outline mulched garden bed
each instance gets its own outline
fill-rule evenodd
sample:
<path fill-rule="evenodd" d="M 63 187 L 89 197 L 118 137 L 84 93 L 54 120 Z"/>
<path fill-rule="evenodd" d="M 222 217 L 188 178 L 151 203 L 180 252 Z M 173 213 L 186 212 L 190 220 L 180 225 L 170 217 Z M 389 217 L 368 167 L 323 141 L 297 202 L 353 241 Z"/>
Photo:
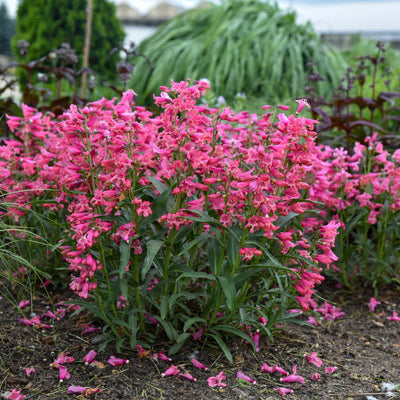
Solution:
<path fill-rule="evenodd" d="M 331 301 L 345 312 L 345 316 L 333 321 L 317 318 L 318 328 L 295 325 L 281 326 L 281 330 L 273 343 L 261 339 L 259 352 L 255 354 L 247 343 L 233 340 L 231 347 L 235 361 L 233 365 L 229 364 L 217 349 L 187 348 L 172 357 L 172 362 L 156 361 L 150 357 L 153 352 L 163 351 L 168 352 L 169 343 L 159 343 L 148 356 L 140 358 L 136 349 L 123 349 L 122 354 L 117 354 L 113 346 L 109 346 L 95 357 L 101 363 L 96 366 L 87 365 L 81 360 L 89 351 L 98 349 L 96 342 L 97 334 L 82 335 L 83 328 L 89 321 L 85 315 L 55 321 L 51 330 L 36 329 L 19 323 L 20 314 L 4 299 L 0 300 L 0 398 L 7 398 L 13 389 L 22 389 L 21 393 L 28 399 L 61 399 L 86 398 L 83 394 L 66 394 L 70 385 L 102 389 L 96 393 L 88 395 L 88 399 L 155 399 L 159 400 L 194 399 L 258 399 L 269 400 L 282 398 L 273 388 L 286 387 L 294 390 L 285 397 L 293 400 L 332 399 L 356 400 L 391 399 L 400 398 L 400 394 L 395 387 L 390 395 L 387 384 L 400 384 L 400 322 L 387 320 L 395 310 L 400 311 L 400 300 L 399 291 L 393 288 L 381 290 L 378 297 L 380 302 L 374 313 L 369 312 L 367 305 L 372 293 L 350 293 L 336 290 L 329 282 L 319 286 L 321 295 Z M 281 383 L 279 377 L 259 372 L 263 361 L 270 365 L 277 364 L 291 373 L 293 365 L 297 365 L 297 374 L 306 377 L 305 383 Z M 49 366 L 62 351 L 76 360 L 67 366 L 72 378 L 59 383 L 59 371 Z M 195 382 L 173 376 L 161 377 L 171 364 L 179 367 L 182 372 L 186 371 L 196 378 Z M 226 373 L 225 388 L 210 388 L 207 383 L 208 377 L 217 375 L 221 370 Z M 39 296 L 34 299 L 34 309 L 37 314 L 47 312 L 49 303 L 48 299 Z M 303 356 L 315 351 L 324 362 L 320 369 L 307 361 Z M 129 363 L 119 366 L 110 366 L 107 361 L 111 355 L 121 358 L 129 359 Z M 210 369 L 205 371 L 194 368 L 189 359 L 194 355 Z M 257 381 L 255 385 L 235 379 L 239 370 Z M 53 300 L 67 300 L 67 292 L 60 292 Z M 324 367 L 338 367 L 331 376 L 324 373 Z M 36 372 L 28 377 L 23 368 L 33 367 Z M 321 381 L 314 381 L 309 378 L 313 373 L 320 373 Z"/>

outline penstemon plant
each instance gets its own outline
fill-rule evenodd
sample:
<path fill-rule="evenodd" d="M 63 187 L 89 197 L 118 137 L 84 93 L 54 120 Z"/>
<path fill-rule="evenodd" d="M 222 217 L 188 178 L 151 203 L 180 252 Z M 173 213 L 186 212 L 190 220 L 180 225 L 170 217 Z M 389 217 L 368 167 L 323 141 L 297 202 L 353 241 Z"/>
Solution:
<path fill-rule="evenodd" d="M 345 286 L 353 289 L 361 285 L 370 285 L 377 290 L 382 284 L 399 283 L 400 231 L 399 227 L 400 219 L 399 211 L 400 207 L 400 150 L 390 153 L 384 149 L 383 144 L 377 140 L 379 134 L 375 133 L 371 137 L 367 137 L 364 144 L 356 143 L 351 154 L 342 148 L 331 149 L 328 145 L 315 148 L 316 157 L 310 190 L 310 199 L 322 202 L 327 206 L 328 214 L 338 218 L 341 224 L 340 233 L 337 237 L 335 251 L 339 258 L 338 262 L 333 265 L 333 274 L 340 279 Z"/>
<path fill-rule="evenodd" d="M 322 266 L 329 266 L 337 259 L 332 251 L 339 222 L 320 218 L 318 203 L 308 200 L 308 175 L 313 166 L 315 146 L 314 121 L 299 116 L 305 103 L 301 100 L 295 115 L 276 114 L 266 105 L 261 116 L 244 112 L 234 113 L 228 108 L 222 110 L 196 105 L 209 86 L 204 80 L 191 87 L 188 82 L 172 83 L 172 88 L 164 87 L 155 101 L 163 110 L 157 117 L 144 108 L 133 104 L 134 91 L 125 92 L 120 101 L 102 99 L 81 109 L 73 105 L 53 126 L 51 142 L 42 150 L 52 155 L 51 161 L 37 175 L 45 173 L 51 187 L 59 192 L 57 199 L 60 209 L 65 208 L 68 235 L 63 237 L 59 246 L 72 274 L 70 287 L 82 298 L 76 301 L 104 322 L 104 344 L 115 339 L 119 349 L 127 339 L 131 346 L 153 342 L 164 334 L 173 342 L 170 353 L 176 352 L 190 339 L 218 343 L 228 359 L 233 360 L 226 340 L 234 335 L 248 341 L 256 348 L 259 334 L 272 337 L 274 326 L 281 321 L 295 320 L 297 313 L 287 312 L 297 306 L 308 310 L 316 285 L 323 281 Z M 14 119 L 14 128 L 22 131 L 28 120 Z"/>

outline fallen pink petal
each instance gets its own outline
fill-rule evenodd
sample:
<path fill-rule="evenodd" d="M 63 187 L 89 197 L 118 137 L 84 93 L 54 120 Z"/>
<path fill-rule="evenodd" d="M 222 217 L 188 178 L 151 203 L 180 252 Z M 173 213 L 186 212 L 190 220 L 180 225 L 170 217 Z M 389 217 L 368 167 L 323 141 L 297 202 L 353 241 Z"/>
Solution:
<path fill-rule="evenodd" d="M 393 312 L 392 316 L 387 317 L 387 320 L 394 321 L 400 321 L 400 317 L 398 315 L 396 311 L 393 311 Z"/>
<path fill-rule="evenodd" d="M 161 375 L 164 377 L 173 375 L 174 376 L 178 375 L 180 372 L 179 368 L 173 365 L 172 365 Z"/>
<path fill-rule="evenodd" d="M 208 368 L 200 362 L 197 360 L 193 358 L 192 357 L 191 361 L 194 367 L 200 369 L 204 370 L 208 370 Z"/>
<path fill-rule="evenodd" d="M 70 379 L 71 376 L 67 368 L 63 365 L 59 365 L 58 370 L 59 368 L 59 381 L 62 382 L 67 379 L 67 380 Z"/>
<path fill-rule="evenodd" d="M 289 375 L 289 373 L 282 368 L 275 364 L 273 367 L 272 373 L 278 373 L 285 376 Z"/>
<path fill-rule="evenodd" d="M 195 379 L 190 373 L 183 373 L 185 374 L 180 374 L 179 373 L 178 378 L 185 379 L 195 382 L 196 381 L 196 377 Z"/>
<path fill-rule="evenodd" d="M 78 386 L 69 386 L 67 392 L 69 394 L 81 394 L 85 393 L 86 389 L 87 389 L 86 387 Z"/>
<path fill-rule="evenodd" d="M 281 395 L 284 396 L 286 396 L 286 394 L 289 394 L 293 392 L 293 390 L 291 389 L 286 388 L 282 387 L 278 388 L 274 388 L 272 389 Z"/>
<path fill-rule="evenodd" d="M 21 300 L 19 303 L 18 307 L 21 309 L 29 305 L 30 304 L 30 300 Z"/>
<path fill-rule="evenodd" d="M 292 383 L 299 383 L 303 384 L 305 381 L 304 377 L 300 376 L 296 374 L 297 370 L 297 366 L 293 366 L 293 373 L 283 378 L 281 378 L 281 382 Z"/>
<path fill-rule="evenodd" d="M 112 355 L 107 361 L 107 363 L 113 366 L 118 366 L 123 365 L 129 363 L 129 360 L 120 358 L 116 358 L 116 357 Z"/>
<path fill-rule="evenodd" d="M 321 379 L 321 375 L 319 373 L 315 373 L 309 377 L 311 378 L 309 379 L 316 381 L 320 381 Z"/>
<path fill-rule="evenodd" d="M 91 350 L 84 356 L 83 360 L 86 365 L 90 364 L 95 358 L 97 354 L 96 351 L 92 350 Z"/>
<path fill-rule="evenodd" d="M 239 379 L 246 381 L 252 384 L 256 384 L 256 381 L 251 378 L 242 372 L 242 371 L 238 371 L 236 375 L 236 378 Z"/>
<path fill-rule="evenodd" d="M 10 395 L 9 394 L 8 399 L 13 400 L 22 400 L 26 398 L 26 396 L 22 395 L 21 392 L 22 389 L 16 390 L 17 389 L 12 389 L 12 391 Z"/>
<path fill-rule="evenodd" d="M 213 377 L 209 377 L 207 380 L 209 386 L 212 387 L 225 387 L 227 386 L 226 383 L 221 382 L 226 379 L 226 377 L 224 371 L 221 371 L 220 373 Z"/>
<path fill-rule="evenodd" d="M 334 373 L 337 369 L 337 367 L 326 367 L 325 370 L 325 374 L 330 375 Z"/>
<path fill-rule="evenodd" d="M 268 364 L 264 362 L 261 367 L 260 372 L 271 373 L 269 374 L 273 373 L 273 367 L 269 366 Z"/>
<path fill-rule="evenodd" d="M 318 367 L 321 367 L 323 363 L 323 361 L 318 357 L 316 352 L 312 352 L 310 355 L 306 355 L 304 356 L 308 362 L 309 361 L 312 364 Z"/>
<path fill-rule="evenodd" d="M 306 323 L 307 323 L 316 327 L 318 326 L 318 324 L 315 318 L 311 316 L 307 319 Z"/>
<path fill-rule="evenodd" d="M 167 362 L 171 362 L 172 360 L 172 359 L 165 355 L 166 354 L 162 351 L 161 351 L 156 354 L 157 358 L 157 359 L 162 360 Z"/>
<path fill-rule="evenodd" d="M 372 297 L 369 301 L 368 306 L 370 312 L 374 312 L 376 308 L 380 303 L 376 298 Z"/>
<path fill-rule="evenodd" d="M 23 368 L 27 376 L 29 376 L 35 373 L 35 368 L 33 367 L 29 367 L 27 368 Z"/>

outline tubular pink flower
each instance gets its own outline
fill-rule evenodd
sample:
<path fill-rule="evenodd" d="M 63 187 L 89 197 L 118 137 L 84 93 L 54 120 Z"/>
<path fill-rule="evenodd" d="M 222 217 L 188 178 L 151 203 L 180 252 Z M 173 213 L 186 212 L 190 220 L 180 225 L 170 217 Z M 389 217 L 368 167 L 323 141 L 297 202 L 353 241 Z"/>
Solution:
<path fill-rule="evenodd" d="M 243 373 L 242 371 L 238 371 L 236 375 L 236 378 L 239 379 L 246 381 L 252 384 L 256 384 L 256 381 L 251 378 Z"/>
<path fill-rule="evenodd" d="M 155 355 L 158 360 L 162 360 L 167 362 L 171 362 L 172 360 L 172 359 L 165 355 L 163 351 L 161 351 L 155 354 Z M 151 356 L 154 358 L 156 357 L 153 357 L 154 355 Z"/>
<path fill-rule="evenodd" d="M 29 305 L 30 304 L 30 300 L 21 300 L 19 303 L 18 308 L 22 309 L 23 308 Z"/>
<path fill-rule="evenodd" d="M 321 379 L 321 375 L 318 373 L 314 373 L 314 374 L 310 376 L 310 380 L 311 379 L 315 381 L 320 381 Z"/>
<path fill-rule="evenodd" d="M 283 378 L 281 378 L 281 382 L 292 383 L 298 382 L 299 383 L 303 384 L 305 381 L 304 377 L 297 375 L 296 374 L 297 370 L 297 366 L 293 366 L 293 374 L 287 376 Z"/>
<path fill-rule="evenodd" d="M 183 373 L 185 374 L 180 374 L 179 373 L 178 378 L 185 379 L 195 382 L 196 380 L 197 379 L 192 376 L 192 375 L 188 373 Z"/>
<path fill-rule="evenodd" d="M 34 367 L 30 367 L 28 368 L 23 368 L 27 376 L 29 376 L 35 373 L 35 369 Z"/>
<path fill-rule="evenodd" d="M 85 393 L 86 389 L 87 389 L 86 387 L 76 386 L 69 386 L 67 392 L 69 394 L 81 394 Z"/>
<path fill-rule="evenodd" d="M 228 386 L 224 383 L 222 381 L 226 379 L 225 373 L 222 370 L 220 373 L 213 377 L 209 377 L 207 380 L 209 386 L 212 387 L 225 387 Z"/>
<path fill-rule="evenodd" d="M 113 366 L 118 366 L 123 365 L 129 363 L 129 360 L 125 359 L 117 358 L 116 357 L 112 355 L 107 361 L 107 363 Z"/>
<path fill-rule="evenodd" d="M 191 361 L 194 367 L 200 369 L 204 370 L 208 370 L 208 368 L 200 362 L 197 360 L 193 358 L 192 357 Z"/>
<path fill-rule="evenodd" d="M 316 327 L 318 326 L 318 324 L 314 317 L 310 316 L 307 320 L 306 323 L 307 323 Z"/>
<path fill-rule="evenodd" d="M 304 356 L 307 360 L 308 361 L 312 364 L 313 364 L 318 367 L 322 367 L 321 366 L 323 363 L 323 361 L 318 357 L 316 352 L 312 352 L 310 355 L 306 355 Z"/>
<path fill-rule="evenodd" d="M 59 381 L 62 382 L 66 379 L 70 379 L 71 376 L 67 368 L 63 365 L 59 365 L 58 370 L 59 368 Z"/>
<path fill-rule="evenodd" d="M 274 388 L 272 389 L 281 395 L 284 396 L 286 396 L 286 394 L 289 394 L 293 392 L 293 390 L 291 389 L 281 387 L 279 388 Z"/>
<path fill-rule="evenodd" d="M 392 316 L 387 317 L 387 320 L 394 321 L 400 321 L 400 317 L 398 315 L 396 311 L 393 311 L 393 312 Z"/>
<path fill-rule="evenodd" d="M 95 358 L 97 354 L 96 351 L 92 350 L 91 350 L 84 356 L 83 361 L 84 361 L 86 365 L 91 363 Z"/>
<path fill-rule="evenodd" d="M 273 367 L 268 366 L 268 364 L 264 362 L 263 363 L 261 367 L 260 372 L 271 373 L 269 374 L 273 373 Z"/>
<path fill-rule="evenodd" d="M 373 296 L 369 301 L 368 305 L 369 311 L 370 312 L 374 312 L 376 307 L 381 303 L 375 298 Z"/>
<path fill-rule="evenodd" d="M 331 375 L 332 374 L 337 370 L 337 367 L 326 367 L 325 370 L 325 374 Z"/>
<path fill-rule="evenodd" d="M 8 399 L 13 400 L 22 400 L 26 398 L 26 396 L 22 395 L 21 392 L 22 389 L 18 390 L 14 389 L 12 389 L 12 391 L 10 395 L 9 394 Z"/>
<path fill-rule="evenodd" d="M 169 376 L 173 375 L 174 376 L 178 375 L 180 372 L 179 368 L 173 365 L 171 365 L 162 375 L 162 377 Z"/>

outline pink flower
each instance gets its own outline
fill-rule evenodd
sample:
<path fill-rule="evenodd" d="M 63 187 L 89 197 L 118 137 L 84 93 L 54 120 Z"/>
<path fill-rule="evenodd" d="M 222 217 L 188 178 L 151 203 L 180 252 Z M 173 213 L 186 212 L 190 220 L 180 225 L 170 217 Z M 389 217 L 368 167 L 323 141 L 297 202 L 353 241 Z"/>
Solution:
<path fill-rule="evenodd" d="M 83 361 L 84 361 L 86 365 L 91 363 L 93 361 L 97 354 L 94 350 L 91 350 L 84 356 Z"/>
<path fill-rule="evenodd" d="M 246 375 L 241 371 L 238 371 L 236 375 L 236 378 L 239 379 L 246 381 L 252 384 L 256 384 L 256 381 Z"/>
<path fill-rule="evenodd" d="M 183 373 L 185 374 L 180 374 L 179 373 L 178 378 L 181 378 L 189 380 L 195 382 L 196 380 L 197 379 L 192 376 L 192 375 L 188 373 Z"/>
<path fill-rule="evenodd" d="M 287 395 L 285 394 L 289 394 L 293 392 L 293 390 L 291 389 L 281 387 L 279 388 L 274 388 L 272 389 L 280 394 L 280 395 L 285 396 Z"/>
<path fill-rule="evenodd" d="M 112 355 L 107 361 L 107 363 L 113 366 L 118 366 L 123 365 L 129 363 L 129 360 L 125 359 L 121 359 L 117 358 L 116 357 Z"/>
<path fill-rule="evenodd" d="M 74 362 L 74 358 L 66 355 L 64 353 L 60 353 L 60 354 L 57 358 L 51 365 L 52 368 L 58 368 L 59 366 L 60 365 Z"/>
<path fill-rule="evenodd" d="M 179 368 L 173 365 L 171 365 L 162 375 L 163 377 L 167 376 L 171 376 L 171 375 L 175 376 L 179 374 L 180 372 Z"/>
<path fill-rule="evenodd" d="M 316 327 L 318 326 L 318 324 L 314 317 L 310 316 L 306 322 L 307 323 Z"/>
<path fill-rule="evenodd" d="M 332 374 L 337 370 L 337 367 L 326 367 L 325 370 L 325 374 L 331 375 Z"/>
<path fill-rule="evenodd" d="M 314 373 L 314 374 L 310 376 L 310 380 L 311 379 L 315 381 L 320 381 L 321 377 L 319 373 Z"/>
<path fill-rule="evenodd" d="M 275 364 L 273 367 L 267 366 L 269 365 L 264 362 L 261 367 L 260 372 L 264 372 L 272 374 L 278 373 L 283 375 L 287 376 L 288 374 L 285 370 Z"/>
<path fill-rule="evenodd" d="M 369 310 L 370 312 L 374 312 L 376 307 L 378 307 L 376 306 L 380 304 L 380 303 L 376 298 L 372 297 L 369 302 L 368 304 Z"/>
<path fill-rule="evenodd" d="M 87 389 L 86 387 L 76 386 L 69 386 L 67 392 L 69 394 L 81 394 L 85 393 L 86 389 Z"/>
<path fill-rule="evenodd" d="M 200 362 L 197 360 L 193 358 L 192 357 L 191 361 L 195 368 L 206 370 L 208 370 L 208 368 Z"/>
<path fill-rule="evenodd" d="M 310 108 L 309 103 L 308 105 L 307 100 L 300 99 L 295 101 L 299 104 L 297 109 L 296 114 L 298 114 L 302 111 L 305 106 L 308 106 L 306 107 Z"/>
<path fill-rule="evenodd" d="M 398 315 L 396 311 L 393 311 L 393 312 L 392 316 L 387 317 L 387 320 L 396 321 L 400 321 L 400 317 Z"/>
<path fill-rule="evenodd" d="M 30 300 L 21 300 L 19 303 L 18 307 L 21 309 L 29 305 L 30 304 Z"/>
<path fill-rule="evenodd" d="M 152 357 L 153 359 L 162 360 L 167 362 L 171 362 L 172 360 L 172 359 L 166 356 L 163 351 L 160 351 L 160 352 L 153 354 Z"/>
<path fill-rule="evenodd" d="M 281 378 L 281 382 L 293 383 L 296 382 L 303 384 L 305 380 L 304 377 L 297 375 L 296 374 L 297 370 L 297 366 L 293 366 L 293 370 L 292 368 L 293 374 L 287 376 L 283 378 Z"/>
<path fill-rule="evenodd" d="M 27 376 L 31 376 L 30 375 L 35 373 L 35 369 L 32 367 L 28 367 L 30 368 L 23 368 Z"/>
<path fill-rule="evenodd" d="M 71 376 L 67 368 L 63 365 L 59 365 L 58 370 L 59 368 L 59 378 L 60 382 L 63 382 L 65 378 L 66 379 L 70 379 Z"/>
<path fill-rule="evenodd" d="M 310 363 L 316 365 L 314 366 L 320 367 L 322 365 L 323 361 L 318 357 L 316 352 L 312 352 L 310 356 L 306 355 L 304 356 Z"/>
<path fill-rule="evenodd" d="M 207 380 L 209 386 L 212 387 L 225 387 L 227 386 L 225 383 L 221 382 L 227 378 L 222 370 L 220 373 L 213 377 L 209 377 Z"/>
<path fill-rule="evenodd" d="M 101 328 L 93 326 L 94 325 L 88 324 L 85 329 L 82 333 L 82 335 L 84 335 L 96 332 L 101 330 Z"/>
<path fill-rule="evenodd" d="M 18 390 L 14 389 L 12 389 L 12 391 L 10 395 L 9 394 L 8 399 L 15 400 L 22 400 L 26 398 L 26 396 L 25 396 L 20 393 L 22 389 Z"/>

